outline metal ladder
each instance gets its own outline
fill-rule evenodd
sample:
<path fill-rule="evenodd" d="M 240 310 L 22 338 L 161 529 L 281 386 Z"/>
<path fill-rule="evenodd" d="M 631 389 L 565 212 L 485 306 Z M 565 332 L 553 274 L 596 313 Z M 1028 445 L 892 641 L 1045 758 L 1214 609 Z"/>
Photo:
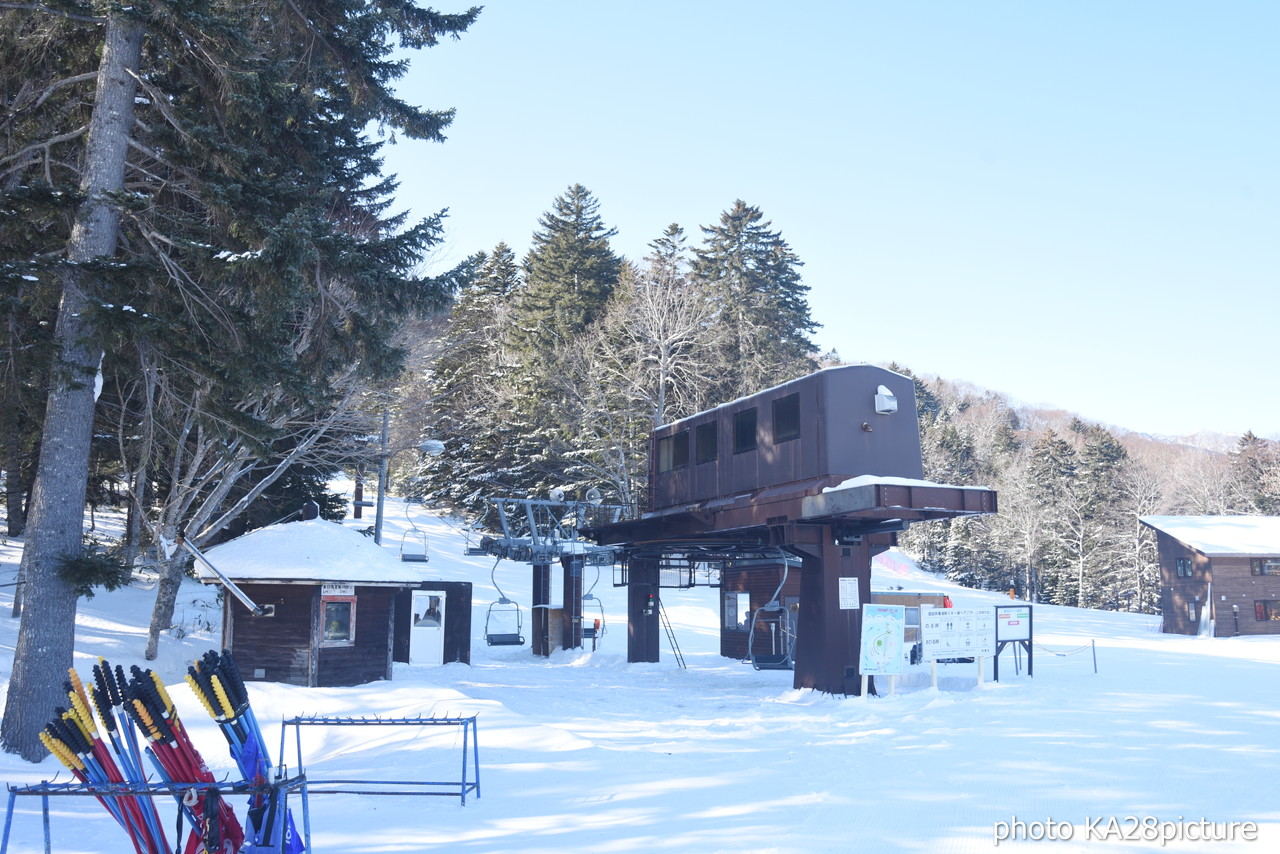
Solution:
<path fill-rule="evenodd" d="M 669 641 L 674 656 L 680 668 L 688 669 L 684 659 L 675 636 L 673 629 L 664 606 L 660 598 L 658 600 L 660 620 Z"/>

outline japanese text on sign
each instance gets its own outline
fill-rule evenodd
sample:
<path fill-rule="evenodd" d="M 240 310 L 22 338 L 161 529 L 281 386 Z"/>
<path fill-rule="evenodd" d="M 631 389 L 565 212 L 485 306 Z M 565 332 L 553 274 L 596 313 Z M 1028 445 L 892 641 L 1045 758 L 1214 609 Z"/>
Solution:
<path fill-rule="evenodd" d="M 995 615 L 990 608 L 967 609 L 947 608 L 923 608 L 921 612 L 921 634 L 923 653 L 926 659 L 965 657 L 989 657 L 995 654 Z"/>
<path fill-rule="evenodd" d="M 1021 605 L 1020 606 L 1000 607 L 996 608 L 996 621 L 997 641 L 1031 640 L 1031 605 Z"/>

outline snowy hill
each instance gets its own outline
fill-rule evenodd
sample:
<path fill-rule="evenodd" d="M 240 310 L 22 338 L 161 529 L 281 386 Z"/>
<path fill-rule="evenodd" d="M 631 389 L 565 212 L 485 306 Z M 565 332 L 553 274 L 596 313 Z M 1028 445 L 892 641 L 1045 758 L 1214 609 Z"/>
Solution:
<path fill-rule="evenodd" d="M 311 689 L 251 682 L 252 703 L 272 745 L 281 719 L 301 715 L 477 715 L 482 787 L 480 799 L 316 795 L 311 798 L 311 828 L 315 852 L 711 852 L 1280 851 L 1280 807 L 1274 799 L 1280 744 L 1280 638 L 1203 639 L 1160 635 L 1154 617 L 1036 605 L 1035 675 L 1017 674 L 1007 651 L 999 683 L 978 684 L 976 664 L 943 666 L 938 690 L 930 689 L 926 667 L 900 680 L 893 697 L 839 698 L 791 689 L 791 672 L 760 671 L 718 656 L 718 598 L 714 590 L 664 591 L 664 600 L 689 667 L 680 670 L 666 651 L 658 664 L 626 664 L 625 589 L 613 587 L 607 568 L 595 588 L 608 622 L 599 651 L 562 652 L 540 661 L 524 647 L 487 647 L 481 637 L 488 605 L 499 597 L 491 577 L 529 612 L 530 567 L 464 554 L 464 534 L 458 522 L 391 500 L 385 521 L 384 548 L 396 555 L 405 531 L 427 533 L 431 562 L 416 567 L 427 578 L 474 582 L 472 665 L 396 666 L 393 680 L 354 688 Z M 438 732 L 317 728 L 304 734 L 305 769 L 311 778 L 430 779 L 437 767 L 456 777 L 460 736 Z M 198 747 L 216 774 L 234 774 L 224 741 L 181 679 L 187 663 L 218 644 L 215 591 L 190 581 L 179 602 L 180 637 L 167 637 L 154 668 L 164 678 Z M 152 591 L 141 585 L 81 602 L 76 667 L 83 675 L 101 654 L 117 664 L 141 664 Z M 101 806 L 89 799 L 62 799 L 56 804 L 52 850 L 64 854 L 129 850 L 125 837 Z M 960 588 L 918 568 L 903 554 L 878 559 L 872 588 L 947 592 L 959 607 L 1008 603 L 1003 595 Z M 38 798 L 19 801 L 9 851 L 43 851 Z M 34 766 L 0 754 L 0 779 L 16 785 L 68 776 L 53 758 Z M 0 621 L 0 666 L 6 691 L 17 621 Z M 0 584 L 12 582 L 19 552 L 14 542 L 0 547 Z M 1055 835 L 1059 841 L 999 841 L 1020 836 Z M 1246 821 L 1258 823 L 1260 841 L 1248 842 Z M 8 613 L 13 587 L 2 587 L 0 605 Z M 1235 841 L 1204 842 L 1216 832 Z"/>

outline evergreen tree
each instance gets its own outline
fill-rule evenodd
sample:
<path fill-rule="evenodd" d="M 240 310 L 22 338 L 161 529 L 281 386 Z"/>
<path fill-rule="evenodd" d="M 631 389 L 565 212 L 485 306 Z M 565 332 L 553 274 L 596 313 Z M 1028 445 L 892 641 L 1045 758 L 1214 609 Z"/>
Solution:
<path fill-rule="evenodd" d="M 1238 440 L 1235 450 L 1230 454 L 1232 475 L 1238 496 L 1236 507 L 1240 512 L 1267 515 L 1280 514 L 1280 474 L 1280 443 L 1263 439 L 1248 431 Z"/>
<path fill-rule="evenodd" d="M 578 345 L 578 340 L 602 314 L 616 286 L 624 262 L 610 249 L 609 240 L 616 232 L 602 223 L 598 203 L 586 188 L 576 183 L 554 202 L 553 209 L 542 215 L 530 250 L 523 262 L 524 282 L 517 295 L 510 319 L 509 351 L 485 392 L 484 408 L 492 419 L 458 464 L 473 468 L 470 475 L 483 486 L 483 495 L 543 496 L 549 488 L 568 486 L 570 457 L 578 448 L 572 413 L 575 406 L 566 363 Z M 472 502 L 482 491 L 469 490 Z M 487 463 L 489 472 L 478 468 Z"/>
<path fill-rule="evenodd" d="M 78 554 L 86 468 L 94 415 L 94 373 L 123 365 L 122 340 L 157 361 L 175 396 L 202 390 L 201 429 L 236 431 L 266 448 L 275 429 L 271 408 L 305 400 L 318 412 L 342 395 L 330 382 L 356 364 L 372 376 L 393 374 L 400 356 L 384 334 L 398 314 L 438 296 L 438 283 L 416 281 L 408 274 L 419 253 L 439 238 L 438 218 L 407 227 L 385 211 L 392 183 L 379 177 L 378 144 L 363 136 L 373 122 L 418 139 L 439 139 L 452 114 L 420 110 L 403 103 L 390 88 L 406 66 L 388 59 L 394 38 L 414 49 L 465 30 L 478 10 L 454 16 L 417 8 L 410 0 L 371 4 L 337 2 L 252 6 L 215 0 L 202 4 L 74 2 L 4 11 L 3 25 L 30 29 L 53 58 L 25 69 L 23 119 L 6 125 L 21 130 L 4 161 L 4 193 L 42 181 L 54 187 L 76 186 L 80 200 L 65 231 L 54 269 L 61 298 L 55 329 L 56 356 L 24 557 L 28 586 L 8 704 L 0 732 L 6 747 L 34 760 L 44 754 L 36 736 L 71 658 L 75 592 L 58 580 L 57 565 Z M 22 43 L 6 41 L 0 68 L 15 68 Z"/>
<path fill-rule="evenodd" d="M 1111 433 L 1098 425 L 1086 425 L 1077 418 L 1070 427 L 1084 442 L 1078 454 L 1080 483 L 1077 492 L 1077 504 L 1069 530 L 1072 556 L 1076 565 L 1077 607 L 1117 607 L 1123 577 L 1120 568 L 1124 552 L 1123 535 L 1125 522 L 1121 507 L 1122 492 L 1120 488 L 1128 461 L 1127 452 Z"/>
<path fill-rule="evenodd" d="M 523 262 L 526 284 L 519 302 L 516 340 L 526 360 L 542 359 L 583 331 L 599 316 L 616 286 L 623 262 L 610 248 L 609 239 L 616 235 L 616 230 L 605 226 L 599 212 L 599 203 L 583 185 L 575 184 L 554 200 L 552 209 L 542 215 L 530 249 Z"/>
<path fill-rule="evenodd" d="M 1038 510 L 1044 517 L 1047 535 L 1041 565 L 1038 569 L 1039 588 L 1045 601 L 1061 604 L 1075 604 L 1079 590 L 1072 582 L 1070 556 L 1064 544 L 1063 533 L 1067 524 L 1067 508 L 1076 506 L 1076 487 L 1078 476 L 1076 453 L 1072 444 L 1052 430 L 1046 430 L 1029 449 L 1029 474 L 1031 485 L 1029 495 Z"/>
<path fill-rule="evenodd" d="M 815 364 L 810 354 L 815 350 L 809 336 L 819 325 L 810 316 L 807 300 L 808 287 L 802 283 L 799 269 L 803 264 L 777 230 L 773 231 L 760 210 L 740 200 L 722 214 L 718 225 L 702 228 L 705 244 L 694 252 L 693 275 L 709 288 L 720 314 L 717 323 L 725 332 L 724 366 L 719 395 L 725 401 L 813 371 Z"/>
<path fill-rule="evenodd" d="M 482 498 L 519 493 L 529 478 L 528 448 L 511 418 L 518 394 L 511 354 L 513 302 L 524 284 L 513 251 L 502 241 L 478 263 L 476 276 L 460 293 L 449 315 L 448 325 L 439 342 L 439 354 L 424 376 L 431 403 L 431 414 L 422 427 L 421 438 L 444 442 L 444 451 L 437 456 L 422 456 L 412 470 L 413 486 L 410 492 L 432 503 L 477 515 L 483 512 Z"/>

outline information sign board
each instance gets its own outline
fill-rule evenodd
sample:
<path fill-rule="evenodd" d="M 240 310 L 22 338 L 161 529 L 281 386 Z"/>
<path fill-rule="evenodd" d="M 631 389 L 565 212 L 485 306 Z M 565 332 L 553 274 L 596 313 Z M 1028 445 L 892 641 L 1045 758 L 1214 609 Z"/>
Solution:
<path fill-rule="evenodd" d="M 996 608 L 996 639 L 1001 642 L 1018 640 L 1026 641 L 1031 639 L 1031 605 L 1026 604 Z"/>
<path fill-rule="evenodd" d="M 995 614 L 989 608 L 922 608 L 920 620 L 923 655 L 926 659 L 969 657 L 989 657 L 995 654 L 996 631 Z"/>
<path fill-rule="evenodd" d="M 904 653 L 905 607 L 898 605 L 867 604 L 863 609 L 859 672 L 863 675 L 899 674 L 903 673 Z"/>
<path fill-rule="evenodd" d="M 857 578 L 843 577 L 838 579 L 839 585 L 838 591 L 839 601 L 839 608 L 842 610 L 852 610 L 860 608 L 860 603 Z"/>

